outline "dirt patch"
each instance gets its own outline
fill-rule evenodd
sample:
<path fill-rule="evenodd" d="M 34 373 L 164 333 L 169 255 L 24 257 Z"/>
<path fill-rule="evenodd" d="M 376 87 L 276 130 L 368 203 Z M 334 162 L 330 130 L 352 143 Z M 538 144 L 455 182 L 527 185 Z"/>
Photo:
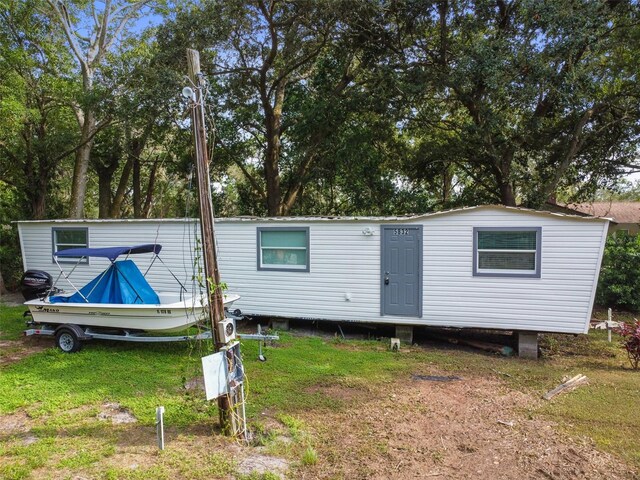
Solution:
<path fill-rule="evenodd" d="M 101 412 L 96 416 L 100 420 L 112 421 L 110 422 L 115 425 L 120 424 L 133 423 L 137 422 L 136 417 L 127 409 L 116 403 L 106 403 L 102 405 Z"/>
<path fill-rule="evenodd" d="M 133 471 L 142 468 L 147 468 L 152 465 L 157 459 L 157 453 L 149 447 L 148 449 L 133 453 L 129 452 L 117 453 L 110 457 L 104 460 L 104 465 L 112 468 L 116 468 Z"/>
<path fill-rule="evenodd" d="M 255 473 L 261 475 L 268 472 L 274 474 L 283 475 L 289 468 L 289 462 L 281 458 L 274 457 L 258 454 L 254 454 L 248 456 L 241 461 L 238 466 L 238 472 L 242 475 L 248 475 Z"/>
<path fill-rule="evenodd" d="M 16 412 L 16 413 L 5 415 L 0 415 L 0 437 L 26 433 L 31 431 L 32 421 L 26 413 L 22 412 Z"/>
<path fill-rule="evenodd" d="M 266 454 L 263 447 L 248 446 L 233 439 L 224 436 L 214 429 L 214 425 L 208 423 L 195 428 L 190 426 L 187 430 L 180 428 L 168 428 L 165 433 L 166 452 L 160 452 L 157 447 L 155 433 L 152 427 L 143 427 L 139 425 L 125 425 L 121 427 L 121 439 L 116 447 L 116 451 L 102 462 L 103 467 L 127 471 L 144 470 L 156 466 L 166 469 L 174 475 L 170 478 L 221 478 L 234 479 L 236 473 L 248 475 L 254 472 L 263 473 L 268 472 L 280 475 L 284 478 L 289 466 L 289 461 Z M 207 472 L 207 463 L 212 453 L 231 462 L 228 476 L 220 477 Z M 186 463 L 185 459 L 193 459 Z"/>
<path fill-rule="evenodd" d="M 41 342 L 40 339 L 32 339 L 26 338 L 19 340 L 0 340 L 0 365 L 12 363 L 19 361 L 30 355 L 43 351 L 51 346 Z"/>
<path fill-rule="evenodd" d="M 534 407 L 539 400 L 527 395 L 510 390 L 497 380 L 482 378 L 469 378 L 448 382 L 432 382 L 413 380 L 408 376 L 403 382 L 370 392 L 365 398 L 354 397 L 351 409 L 321 415 L 307 414 L 302 417 L 318 439 L 319 465 L 301 470 L 299 477 L 309 479 L 339 478 L 368 479 L 445 478 L 558 479 L 619 479 L 638 478 L 630 467 L 610 455 L 597 451 L 589 441 L 578 442 L 559 434 L 551 422 L 528 419 L 523 411 L 528 407 Z M 442 375 L 438 371 L 426 374 Z"/>
<path fill-rule="evenodd" d="M 205 391 L 204 379 L 201 375 L 200 377 L 195 377 L 185 382 L 184 387 L 185 390 L 193 394 L 200 394 L 204 395 Z"/>
<path fill-rule="evenodd" d="M 379 342 L 378 344 L 374 345 L 367 344 L 367 346 L 356 343 L 352 343 L 348 342 L 344 343 L 340 341 L 334 342 L 334 347 L 341 350 L 348 351 L 358 352 L 363 351 L 386 351 L 390 350 L 389 342 Z M 400 353 L 407 353 L 411 351 L 408 346 L 403 346 L 400 351 Z"/>
<path fill-rule="evenodd" d="M 22 306 L 25 302 L 24 298 L 21 293 L 8 293 L 4 294 L 0 294 L 0 303 L 9 306 Z"/>
<path fill-rule="evenodd" d="M 271 409 L 266 409 L 260 413 L 260 416 L 257 420 L 267 431 L 271 430 L 278 431 L 284 429 L 284 425 L 276 418 L 278 413 Z"/>
<path fill-rule="evenodd" d="M 259 418 L 254 422 L 250 423 L 249 427 L 250 433 L 250 441 L 254 447 L 261 448 L 265 443 L 272 442 L 287 445 L 291 444 L 295 442 L 294 438 L 290 434 L 289 430 L 280 420 L 279 421 L 269 409 L 261 413 Z"/>
<path fill-rule="evenodd" d="M 324 385 L 318 385 L 306 388 L 304 392 L 314 394 L 320 394 L 335 400 L 339 400 L 345 402 L 349 402 L 357 399 L 366 396 L 366 392 L 358 388 L 349 387 L 337 384 L 328 384 Z"/>

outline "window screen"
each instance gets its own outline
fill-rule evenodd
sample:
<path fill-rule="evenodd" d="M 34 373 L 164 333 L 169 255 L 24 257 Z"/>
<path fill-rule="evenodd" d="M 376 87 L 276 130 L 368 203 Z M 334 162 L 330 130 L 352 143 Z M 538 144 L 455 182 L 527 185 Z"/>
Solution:
<path fill-rule="evenodd" d="M 288 270 L 309 271 L 309 228 L 258 228 L 258 270 Z"/>
<path fill-rule="evenodd" d="M 540 256 L 540 242 L 541 230 L 537 228 L 522 228 L 511 230 L 507 229 L 477 228 L 473 230 L 475 236 L 474 267 L 474 275 L 510 275 L 517 276 L 522 275 L 539 276 L 540 270 L 539 262 Z"/>

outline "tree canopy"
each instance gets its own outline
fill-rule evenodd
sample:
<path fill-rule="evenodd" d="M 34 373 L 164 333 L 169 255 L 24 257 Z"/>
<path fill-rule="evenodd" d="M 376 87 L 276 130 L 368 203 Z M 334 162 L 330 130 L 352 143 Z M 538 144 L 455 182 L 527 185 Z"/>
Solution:
<path fill-rule="evenodd" d="M 188 215 L 192 152 L 188 113 L 180 92 L 187 83 L 185 49 L 199 49 L 207 85 L 206 101 L 216 207 L 218 215 L 401 214 L 485 203 L 539 207 L 552 197 L 581 202 L 619 186 L 628 172 L 638 170 L 640 19 L 637 2 L 623 0 L 542 2 L 527 0 L 352 1 L 348 0 L 178 0 L 174 1 L 8 0 L 0 3 L 0 218 L 4 220 L 56 217 L 158 217 Z"/>

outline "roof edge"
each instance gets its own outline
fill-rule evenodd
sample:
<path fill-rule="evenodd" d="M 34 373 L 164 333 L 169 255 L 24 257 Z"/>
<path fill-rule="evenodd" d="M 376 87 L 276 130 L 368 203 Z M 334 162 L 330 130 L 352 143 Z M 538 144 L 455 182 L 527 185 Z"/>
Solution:
<path fill-rule="evenodd" d="M 289 222 L 312 221 L 322 222 L 331 221 L 360 222 L 383 221 L 399 221 L 418 220 L 433 217 L 456 214 L 478 210 L 504 210 L 535 215 L 567 218 L 578 221 L 614 221 L 611 218 L 568 214 L 564 213 L 501 205 L 480 205 L 421 214 L 390 216 L 325 216 L 269 217 L 242 216 L 234 217 L 217 217 L 215 222 Z M 67 223 L 118 223 L 139 222 L 146 223 L 150 222 L 175 223 L 189 223 L 199 220 L 194 218 L 169 218 L 167 219 L 59 219 L 37 220 L 19 220 L 11 222 L 17 224 L 50 223 L 60 224 Z"/>

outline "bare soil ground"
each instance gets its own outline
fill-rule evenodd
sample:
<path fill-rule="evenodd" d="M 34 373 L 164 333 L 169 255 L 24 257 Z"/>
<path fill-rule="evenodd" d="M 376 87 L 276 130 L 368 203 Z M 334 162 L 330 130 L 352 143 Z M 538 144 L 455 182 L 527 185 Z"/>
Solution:
<path fill-rule="evenodd" d="M 21 293 L 7 293 L 0 295 L 0 303 L 3 303 L 8 306 L 19 306 L 23 305 L 24 301 L 25 301 Z"/>
<path fill-rule="evenodd" d="M 203 457 L 217 454 L 235 461 L 238 474 L 246 475 L 255 470 L 297 479 L 401 479 L 422 478 L 463 479 L 635 479 L 640 478 L 634 469 L 613 456 L 596 450 L 588 439 L 576 440 L 559 433 L 555 425 L 543 420 L 529 418 L 527 411 L 543 400 L 509 389 L 498 379 L 470 376 L 457 380 L 438 382 L 409 378 L 367 388 L 356 388 L 334 383 L 312 386 L 309 391 L 322 393 L 336 402 L 336 409 L 296 414 L 304 426 L 303 441 L 312 444 L 318 454 L 318 464 L 309 466 L 288 458 L 281 458 L 270 448 L 239 445 L 221 436 L 213 424 L 196 429 L 167 429 L 168 456 L 159 455 L 154 443 L 154 428 L 133 423 L 120 425 L 112 433 L 119 437 L 113 456 L 104 459 L 105 466 L 114 465 L 133 470 L 144 469 L 157 465 L 170 466 L 178 478 L 190 478 L 191 471 L 181 472 L 177 458 L 197 453 Z M 26 445 L 38 439 L 29 437 L 35 422 L 22 412 L 0 416 L 0 438 L 18 437 Z M 289 443 L 299 441 L 286 436 L 287 428 L 268 411 L 262 414 L 263 424 L 276 435 L 276 441 L 286 450 Z M 33 472 L 33 478 L 48 478 L 49 469 Z M 121 411 L 118 405 L 103 404 L 102 411 Z M 100 421 L 102 414 L 87 412 L 91 422 Z M 436 376 L 440 372 L 430 371 L 422 373 Z M 232 479 L 237 477 L 230 473 L 221 477 Z M 210 478 L 221 478 L 214 473 Z"/>
<path fill-rule="evenodd" d="M 507 479 L 627 479 L 640 478 L 634 470 L 609 454 L 597 451 L 588 439 L 577 441 L 560 434 L 553 424 L 539 419 L 529 419 L 525 410 L 541 400 L 508 389 L 497 380 L 469 377 L 459 381 L 435 382 L 409 379 L 369 391 L 333 386 L 327 387 L 326 394 L 339 401 L 346 400 L 353 406 L 333 413 L 313 414 L 304 417 L 315 437 L 319 460 L 316 466 L 299 471 L 295 478 L 312 479 L 346 478 L 353 479 L 375 479 L 443 478 L 452 479 L 484 478 Z"/>
<path fill-rule="evenodd" d="M 167 452 L 157 451 L 153 426 L 138 424 L 128 411 L 116 403 L 104 403 L 97 413 L 89 407 L 81 426 L 89 433 L 97 423 L 95 438 L 87 433 L 88 448 L 100 443 L 106 423 L 112 424 L 113 452 L 100 459 L 82 478 L 103 478 L 106 467 L 141 473 L 156 467 L 171 473 L 173 478 L 225 478 L 240 478 L 254 471 L 271 473 L 294 479 L 490 479 L 640 479 L 638 471 L 615 456 L 597 450 L 590 439 L 571 438 L 560 432 L 558 426 L 536 414 L 542 399 L 512 389 L 499 379 L 489 375 L 461 375 L 461 379 L 441 382 L 422 380 L 406 375 L 391 382 L 352 386 L 340 379 L 308 387 L 307 393 L 321 394 L 335 402 L 335 408 L 320 407 L 293 415 L 300 421 L 302 433 L 295 434 L 285 425 L 277 411 L 266 411 L 256 419 L 272 434 L 262 447 L 241 445 L 221 436 L 214 418 L 210 423 L 181 428 L 168 426 L 166 432 Z M 28 446 L 39 441 L 36 428 L 42 425 L 22 411 L 0 416 L 0 442 L 16 442 Z M 0 340 L 0 363 L 14 362 L 52 345 L 48 339 Z M 56 459 L 33 471 L 30 478 L 73 477 L 75 471 L 50 470 Z M 313 447 L 319 457 L 316 465 L 303 465 L 300 460 L 307 443 Z M 187 469 L 186 458 L 201 458 L 199 465 L 211 465 L 210 471 Z M 439 372 L 435 366 L 422 366 L 414 374 L 447 376 L 449 372 Z M 187 382 L 187 389 L 197 392 L 202 389 L 200 378 Z M 60 437 L 77 434 L 74 429 L 58 431 Z M 9 459 L 0 457 L 0 466 Z"/>
<path fill-rule="evenodd" d="M 43 339 L 25 338 L 20 340 L 0 340 L 0 365 L 10 363 L 16 362 L 30 355 L 41 351 L 52 346 L 50 339 L 48 343 Z"/>

